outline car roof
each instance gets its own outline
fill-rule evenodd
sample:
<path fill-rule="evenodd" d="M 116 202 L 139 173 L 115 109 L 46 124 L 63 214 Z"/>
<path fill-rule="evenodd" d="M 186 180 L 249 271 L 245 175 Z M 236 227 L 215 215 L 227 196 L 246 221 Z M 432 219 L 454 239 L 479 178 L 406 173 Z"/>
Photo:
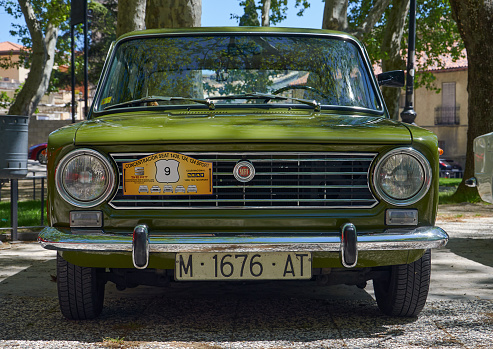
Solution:
<path fill-rule="evenodd" d="M 346 33 L 338 31 L 307 28 L 296 28 L 274 27 L 252 27 L 238 26 L 236 27 L 205 27 L 183 28 L 150 29 L 130 32 L 119 37 L 117 41 L 133 37 L 147 36 L 151 36 L 163 34 L 185 34 L 189 33 L 197 34 L 201 33 L 222 34 L 228 34 L 235 33 L 239 34 L 260 33 L 267 33 L 278 34 L 282 33 L 289 34 L 324 35 L 329 35 L 349 38 L 358 41 L 355 37 Z"/>

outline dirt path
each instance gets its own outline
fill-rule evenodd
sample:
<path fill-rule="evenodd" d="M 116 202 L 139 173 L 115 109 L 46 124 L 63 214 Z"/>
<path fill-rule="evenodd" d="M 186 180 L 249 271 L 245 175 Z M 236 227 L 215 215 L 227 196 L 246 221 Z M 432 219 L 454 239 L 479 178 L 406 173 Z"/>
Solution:
<path fill-rule="evenodd" d="M 493 205 L 485 203 L 478 203 L 474 204 L 468 203 L 462 203 L 460 204 L 453 204 L 439 205 L 438 210 L 437 222 L 444 221 L 448 222 L 453 221 L 460 222 L 469 219 L 483 217 L 493 217 Z"/>

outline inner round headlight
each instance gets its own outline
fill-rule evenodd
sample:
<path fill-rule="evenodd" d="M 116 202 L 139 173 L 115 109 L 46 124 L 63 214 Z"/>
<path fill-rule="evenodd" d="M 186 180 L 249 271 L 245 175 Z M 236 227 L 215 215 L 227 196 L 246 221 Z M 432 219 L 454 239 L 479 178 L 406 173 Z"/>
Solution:
<path fill-rule="evenodd" d="M 386 201 L 395 205 L 409 205 L 421 199 L 427 192 L 431 183 L 431 168 L 426 158 L 420 153 L 414 149 L 407 148 L 403 149 L 397 149 L 390 152 L 383 157 L 376 166 L 374 177 L 374 187 L 378 194 Z"/>
<path fill-rule="evenodd" d="M 104 201 L 111 193 L 114 183 L 114 175 L 110 164 L 106 158 L 96 151 L 88 149 L 81 149 L 72 152 L 65 156 L 60 162 L 57 168 L 56 177 L 56 182 L 57 188 L 61 196 L 68 202 L 79 207 L 92 207 L 97 205 Z"/>

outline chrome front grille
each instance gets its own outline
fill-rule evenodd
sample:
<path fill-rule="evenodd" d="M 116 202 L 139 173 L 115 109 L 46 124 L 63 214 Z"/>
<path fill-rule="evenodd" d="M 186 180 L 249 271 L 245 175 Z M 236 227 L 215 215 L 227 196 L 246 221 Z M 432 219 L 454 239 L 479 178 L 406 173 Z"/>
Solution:
<path fill-rule="evenodd" d="M 110 202 L 111 206 L 117 209 L 172 209 L 195 208 L 207 209 L 220 208 L 370 208 L 378 204 L 369 187 L 369 170 L 376 153 L 362 153 L 300 152 L 296 153 L 290 152 L 266 153 L 262 152 L 242 153 L 223 153 L 182 153 L 196 159 L 213 163 L 213 195 L 159 195 L 139 196 L 123 195 L 122 182 L 122 164 L 151 155 L 150 153 L 118 153 L 110 154 L 118 166 L 120 183 L 117 193 Z M 250 161 L 255 167 L 255 176 L 250 182 L 241 183 L 233 176 L 233 169 L 238 162 L 244 160 Z"/>

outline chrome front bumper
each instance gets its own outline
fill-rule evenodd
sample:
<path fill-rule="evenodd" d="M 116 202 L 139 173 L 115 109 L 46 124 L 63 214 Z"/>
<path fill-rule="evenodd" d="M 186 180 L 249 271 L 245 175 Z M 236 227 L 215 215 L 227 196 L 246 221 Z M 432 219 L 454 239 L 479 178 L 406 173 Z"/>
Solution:
<path fill-rule="evenodd" d="M 432 226 L 413 228 L 387 229 L 380 233 L 370 232 L 358 232 L 355 239 L 345 241 L 343 227 L 338 234 L 306 234 L 302 233 L 268 234 L 255 233 L 251 235 L 243 234 L 225 234 L 165 235 L 155 236 L 148 234 L 147 227 L 139 225 L 132 234 L 112 234 L 106 233 L 81 235 L 63 231 L 52 227 L 45 228 L 40 234 L 38 239 L 43 248 L 52 250 L 67 251 L 106 252 L 132 252 L 135 268 L 145 268 L 149 253 L 231 252 L 299 252 L 306 251 L 317 252 L 321 251 L 332 252 L 341 252 L 344 261 L 344 253 L 349 250 L 353 254 L 362 251 L 413 250 L 440 248 L 448 243 L 448 235 L 444 230 L 438 227 Z M 347 267 L 356 266 L 357 258 L 350 263 Z"/>

